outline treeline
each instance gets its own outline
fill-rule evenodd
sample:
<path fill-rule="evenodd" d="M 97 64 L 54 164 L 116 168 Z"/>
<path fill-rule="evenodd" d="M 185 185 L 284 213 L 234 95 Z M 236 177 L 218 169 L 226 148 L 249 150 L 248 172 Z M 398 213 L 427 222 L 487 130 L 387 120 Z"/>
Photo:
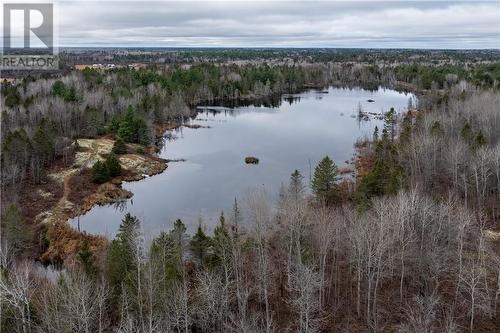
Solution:
<path fill-rule="evenodd" d="M 299 66 L 270 66 L 266 65 L 226 66 L 204 64 L 186 68 L 174 67 L 170 68 L 139 70 L 120 69 L 104 72 L 88 69 L 56 78 L 25 79 L 20 85 L 2 85 L 3 108 L 1 125 L 2 157 L 2 186 L 13 184 L 28 176 L 35 183 L 41 182 L 46 169 L 57 158 L 72 156 L 74 138 L 90 138 L 106 134 L 113 134 L 125 141 L 148 145 L 154 142 L 155 125 L 180 120 L 193 115 L 193 106 L 203 103 L 227 102 L 241 100 L 254 100 L 283 93 L 294 92 L 306 87 L 321 87 L 333 83 L 354 84 L 363 82 L 375 86 L 391 80 L 390 75 L 366 66 L 311 64 Z"/>
<path fill-rule="evenodd" d="M 496 63 L 491 64 L 469 65 L 469 69 L 462 65 L 439 65 L 433 66 L 417 64 L 398 66 L 395 69 L 395 75 L 397 79 L 406 82 L 412 83 L 423 89 L 447 89 L 462 80 L 468 81 L 478 86 L 489 88 L 498 88 L 500 85 L 500 64 Z"/>
<path fill-rule="evenodd" d="M 71 49 L 61 49 L 59 55 L 60 68 L 68 68 L 75 64 L 87 64 L 111 62 L 116 64 L 137 62 L 161 64 L 196 63 L 243 61 L 252 61 L 283 62 L 287 61 L 302 62 L 362 62 L 366 63 L 389 62 L 409 63 L 418 62 L 444 62 L 455 63 L 459 61 L 466 63 L 471 63 L 487 61 L 498 61 L 500 57 L 500 52 L 494 49 L 486 50 L 426 50 L 404 49 L 375 49 L 343 48 L 339 49 L 329 48 L 256 48 L 252 49 L 246 48 L 198 48 L 140 49 L 127 50 L 122 48 L 101 50 L 102 49 L 90 49 L 86 50 L 79 49 L 76 53 Z"/>
<path fill-rule="evenodd" d="M 58 272 L 29 262 L 4 263 L 0 287 L 2 294 L 2 326 L 10 332 L 103 332 L 111 330 L 121 332 L 265 332 L 276 331 L 317 332 L 333 330 L 350 332 L 377 331 L 421 332 L 495 331 L 498 326 L 498 247 L 486 234 L 486 219 L 465 208 L 459 201 L 450 198 L 437 202 L 417 190 L 401 191 L 393 196 L 374 198 L 369 209 L 360 212 L 350 206 L 325 206 L 308 201 L 300 174 L 294 173 L 288 188 L 282 192 L 278 203 L 274 207 L 264 192 L 252 192 L 227 215 L 222 214 L 212 236 L 206 235 L 201 224 L 194 235 L 188 235 L 182 222 L 178 220 L 170 231 L 164 231 L 148 243 L 145 239 L 138 218 L 127 214 L 106 254 L 94 254 L 87 242 L 82 242 L 74 265 Z"/>

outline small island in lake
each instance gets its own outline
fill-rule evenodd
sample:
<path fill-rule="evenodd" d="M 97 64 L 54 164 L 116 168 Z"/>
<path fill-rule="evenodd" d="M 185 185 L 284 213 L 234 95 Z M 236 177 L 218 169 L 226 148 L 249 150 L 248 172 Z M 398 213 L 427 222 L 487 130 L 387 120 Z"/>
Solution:
<path fill-rule="evenodd" d="M 259 163 L 259 159 L 255 157 L 250 156 L 245 158 L 245 163 L 248 164 L 257 164 Z"/>

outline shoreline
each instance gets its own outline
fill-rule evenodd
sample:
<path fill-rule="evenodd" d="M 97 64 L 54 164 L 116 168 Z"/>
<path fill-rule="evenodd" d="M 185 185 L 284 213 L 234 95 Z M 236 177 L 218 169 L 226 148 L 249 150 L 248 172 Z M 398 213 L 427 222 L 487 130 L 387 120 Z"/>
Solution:
<path fill-rule="evenodd" d="M 96 184 L 92 182 L 90 169 L 97 160 L 102 160 L 110 154 L 114 141 L 105 137 L 94 139 L 78 139 L 78 144 L 85 149 L 76 152 L 74 162 L 67 168 L 63 168 L 48 174 L 48 178 L 61 184 L 63 188 L 63 193 L 56 205 L 36 215 L 34 219 L 35 223 L 49 224 L 51 223 L 66 222 L 71 219 L 84 214 L 96 205 L 103 205 L 112 203 L 118 200 L 132 197 L 133 193 L 122 188 L 122 182 L 127 181 L 137 181 L 160 173 L 167 169 L 167 161 L 150 152 L 144 154 L 134 153 L 129 153 L 117 156 L 124 173 L 103 184 Z M 92 185 L 87 189 L 83 189 L 81 185 Z M 47 197 L 49 193 L 45 192 L 41 197 Z"/>
<path fill-rule="evenodd" d="M 110 155 L 114 142 L 109 136 L 94 139 L 77 139 L 78 147 L 69 161 L 61 161 L 48 170 L 45 183 L 35 185 L 25 180 L 21 185 L 21 207 L 25 217 L 30 223 L 35 231 L 34 244 L 38 244 L 38 251 L 33 255 L 44 264 L 55 264 L 59 263 L 72 264 L 83 240 L 90 240 L 93 251 L 103 251 L 110 241 L 102 236 L 89 234 L 80 231 L 69 224 L 69 220 L 85 214 L 95 206 L 111 204 L 118 200 L 131 198 L 134 193 L 122 188 L 123 181 L 137 181 L 161 173 L 168 168 L 167 160 L 158 157 L 154 147 L 149 147 L 144 154 L 138 153 L 133 149 L 136 145 L 128 144 L 130 153 L 117 156 L 122 168 L 122 175 L 102 184 L 93 183 L 91 169 L 94 163 L 101 161 Z"/>
<path fill-rule="evenodd" d="M 122 175 L 100 185 L 92 183 L 90 169 L 97 160 L 102 160 L 111 152 L 114 142 L 109 135 L 94 139 L 78 139 L 79 150 L 74 153 L 74 160 L 72 164 L 50 170 L 48 172 L 52 182 L 58 183 L 62 190 L 58 200 L 47 203 L 46 208 L 37 214 L 31 219 L 34 226 L 39 229 L 45 229 L 45 234 L 51 235 L 48 248 L 42 251 L 39 255 L 43 262 L 54 262 L 58 259 L 64 262 L 72 262 L 79 248 L 75 243 L 80 244 L 82 239 L 90 239 L 96 252 L 102 246 L 107 246 L 110 240 L 102 236 L 92 235 L 78 229 L 67 222 L 72 219 L 85 214 L 96 206 L 111 204 L 119 200 L 132 198 L 134 193 L 121 187 L 124 181 L 138 181 L 143 179 L 147 176 L 153 176 L 161 173 L 167 169 L 169 161 L 158 157 L 158 152 L 163 148 L 159 144 L 166 132 L 183 126 L 190 127 L 182 121 L 169 121 L 163 124 L 155 124 L 154 129 L 157 144 L 147 147 L 144 154 L 135 153 L 135 144 L 129 144 L 129 150 L 134 152 L 117 156 L 124 171 Z M 37 189 L 33 192 L 40 193 L 43 198 L 58 196 L 43 189 Z M 302 90 L 321 90 L 326 88 L 307 87 Z M 253 99 L 254 103 L 258 103 L 263 99 Z M 73 244 L 73 246 L 65 246 L 65 244 Z M 31 188 L 38 188 L 32 184 Z M 62 238 L 59 234 L 65 234 Z M 194 114 L 199 114 L 195 110 Z"/>

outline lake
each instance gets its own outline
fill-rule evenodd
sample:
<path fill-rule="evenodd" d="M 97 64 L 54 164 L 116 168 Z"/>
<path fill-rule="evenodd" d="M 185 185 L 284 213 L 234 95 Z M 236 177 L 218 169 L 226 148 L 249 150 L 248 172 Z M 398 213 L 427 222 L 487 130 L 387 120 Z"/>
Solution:
<path fill-rule="evenodd" d="M 241 199 L 247 191 L 257 188 L 264 188 L 271 197 L 276 196 L 282 183 L 288 185 L 290 174 L 296 169 L 302 173 L 305 182 L 309 184 L 309 176 L 320 159 L 328 155 L 341 167 L 346 166 L 345 161 L 352 157 L 356 140 L 361 137 L 371 137 L 375 126 L 381 127 L 382 121 L 374 118 L 361 122 L 356 117 L 359 104 L 365 112 L 383 113 L 393 107 L 399 112 L 406 110 L 409 98 L 415 99 L 414 95 L 387 89 L 379 89 L 375 91 L 331 87 L 327 90 L 312 90 L 297 94 L 281 96 L 277 107 L 252 105 L 232 108 L 216 107 L 201 108 L 199 114 L 188 123 L 204 126 L 200 128 L 183 127 L 166 133 L 160 156 L 172 160 L 181 159 L 186 160 L 181 162 L 169 162 L 168 167 L 163 173 L 135 182 L 124 182 L 123 187 L 135 193 L 132 198 L 119 204 L 95 207 L 79 218 L 81 230 L 113 237 L 125 213 L 130 212 L 141 219 L 145 233 L 151 235 L 170 229 L 176 219 L 180 218 L 192 232 L 201 218 L 209 231 L 217 224 L 221 210 L 230 211 L 235 198 Z M 258 165 L 244 164 L 245 156 L 255 156 L 260 160 Z M 69 222 L 76 228 L 78 219 L 74 219 Z"/>

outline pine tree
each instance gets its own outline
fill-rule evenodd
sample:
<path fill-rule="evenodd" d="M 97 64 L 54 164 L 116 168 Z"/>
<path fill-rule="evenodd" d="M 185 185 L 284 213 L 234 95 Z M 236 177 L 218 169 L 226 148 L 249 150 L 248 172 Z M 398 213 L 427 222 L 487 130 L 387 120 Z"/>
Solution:
<path fill-rule="evenodd" d="M 95 261 L 95 257 L 90 247 L 90 241 L 86 238 L 82 243 L 79 250 L 77 258 L 84 272 L 89 276 L 95 276 L 98 270 Z"/>
<path fill-rule="evenodd" d="M 204 232 L 200 221 L 196 232 L 193 236 L 190 242 L 190 248 L 193 253 L 198 259 L 201 264 L 204 265 L 210 249 L 211 241 L 210 237 L 206 235 Z"/>
<path fill-rule="evenodd" d="M 132 252 L 133 245 L 138 239 L 140 235 L 140 221 L 137 217 L 127 213 L 122 221 L 121 225 L 119 227 L 117 237 L 122 244 L 129 249 L 129 255 L 133 255 L 133 250 Z"/>
<path fill-rule="evenodd" d="M 92 176 L 93 182 L 100 184 L 104 183 L 110 180 L 110 177 L 106 163 L 101 161 L 98 161 L 93 165 L 92 170 Z"/>
<path fill-rule="evenodd" d="M 52 92 L 53 94 L 62 98 L 65 95 L 66 91 L 66 87 L 64 83 L 60 80 L 58 80 L 53 84 L 52 88 Z"/>
<path fill-rule="evenodd" d="M 122 171 L 120 163 L 118 159 L 114 156 L 111 156 L 106 160 L 105 165 L 107 169 L 107 172 L 110 177 L 115 177 L 120 176 Z"/>
<path fill-rule="evenodd" d="M 181 280 L 182 278 L 183 267 L 182 256 L 182 249 L 180 244 L 178 243 L 176 235 L 172 230 L 170 233 L 162 232 L 153 240 L 150 251 L 150 255 L 151 261 L 156 263 L 154 267 L 159 267 L 161 276 L 159 280 L 163 282 L 168 289 L 172 284 Z"/>
<path fill-rule="evenodd" d="M 177 219 L 174 224 L 174 228 L 172 232 L 172 233 L 176 238 L 177 242 L 179 246 L 183 246 L 184 240 L 185 240 L 185 236 L 186 228 L 183 222 L 179 219 Z"/>
<path fill-rule="evenodd" d="M 121 293 L 122 282 L 129 287 L 133 286 L 133 284 L 137 263 L 136 258 L 137 244 L 140 240 L 140 222 L 138 218 L 128 213 L 127 213 L 120 224 L 117 235 L 111 244 L 108 256 L 108 273 L 110 284 L 114 291 L 115 300 Z"/>
<path fill-rule="evenodd" d="M 134 126 L 136 129 L 136 135 L 135 133 L 136 138 L 134 142 L 139 143 L 143 145 L 147 145 L 151 143 L 151 135 L 148 127 L 145 121 L 142 117 L 137 116 L 135 120 Z"/>
<path fill-rule="evenodd" d="M 67 102 L 77 102 L 79 98 L 78 97 L 76 90 L 74 87 L 69 88 L 71 89 L 66 89 L 65 93 L 64 94 L 64 101 Z"/>
<path fill-rule="evenodd" d="M 389 111 L 385 113 L 384 118 L 384 130 L 390 137 L 392 143 L 394 140 L 395 131 L 396 119 L 396 113 L 395 109 L 391 107 Z"/>
<path fill-rule="evenodd" d="M 112 117 L 108 126 L 108 131 L 112 133 L 117 133 L 119 129 L 120 125 L 120 121 L 119 120 L 116 116 L 112 116 Z"/>
<path fill-rule="evenodd" d="M 223 262 L 228 259 L 230 251 L 230 241 L 229 234 L 226 227 L 225 222 L 225 216 L 222 210 L 219 220 L 219 225 L 214 229 L 213 248 L 214 253 L 213 258 L 211 261 L 212 265 L 216 266 L 217 265 L 226 264 Z"/>
<path fill-rule="evenodd" d="M 330 203 L 334 198 L 336 194 L 336 182 L 338 173 L 338 169 L 334 162 L 327 156 L 325 156 L 316 167 L 315 170 L 312 182 L 312 189 L 318 200 L 326 203 Z"/>
<path fill-rule="evenodd" d="M 127 147 L 124 140 L 120 137 L 118 136 L 113 146 L 112 151 L 115 154 L 123 154 L 127 153 Z"/>
<path fill-rule="evenodd" d="M 117 132 L 117 135 L 121 138 L 126 142 L 133 142 L 133 130 L 128 122 L 122 121 L 124 122 L 121 122 Z"/>
<path fill-rule="evenodd" d="M 412 133 L 412 119 L 411 112 L 407 112 L 404 117 L 402 122 L 401 127 L 400 139 L 402 143 L 406 143 L 410 141 Z"/>

